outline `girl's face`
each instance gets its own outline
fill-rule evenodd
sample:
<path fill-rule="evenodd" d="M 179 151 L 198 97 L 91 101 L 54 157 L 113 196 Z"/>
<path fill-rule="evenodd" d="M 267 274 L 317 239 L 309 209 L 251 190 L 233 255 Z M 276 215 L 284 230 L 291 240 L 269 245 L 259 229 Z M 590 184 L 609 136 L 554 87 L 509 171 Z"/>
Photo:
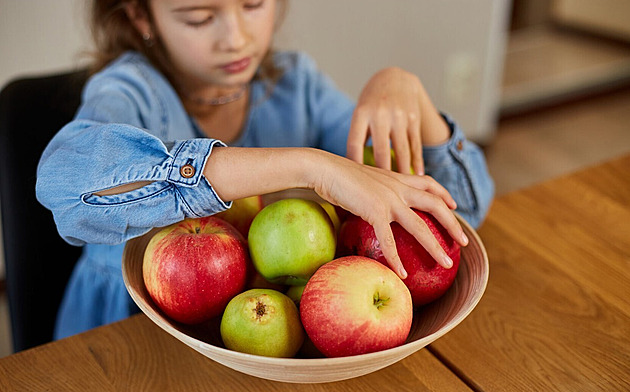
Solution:
<path fill-rule="evenodd" d="M 190 90 L 212 86 L 229 88 L 243 85 L 251 80 L 270 46 L 274 29 L 276 0 L 153 0 L 150 2 L 154 20 L 154 31 L 163 44 L 176 73 L 175 79 L 182 87 Z"/>

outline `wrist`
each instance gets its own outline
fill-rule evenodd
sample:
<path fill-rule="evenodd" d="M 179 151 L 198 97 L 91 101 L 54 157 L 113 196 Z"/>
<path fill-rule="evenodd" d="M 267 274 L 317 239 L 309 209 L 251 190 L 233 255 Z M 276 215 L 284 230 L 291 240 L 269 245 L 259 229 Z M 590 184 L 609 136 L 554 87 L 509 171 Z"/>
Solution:
<path fill-rule="evenodd" d="M 437 146 L 445 143 L 451 138 L 451 132 L 450 128 L 440 113 L 433 104 L 423 87 L 422 92 L 423 95 L 421 111 L 422 115 L 421 121 L 422 143 L 427 146 Z"/>

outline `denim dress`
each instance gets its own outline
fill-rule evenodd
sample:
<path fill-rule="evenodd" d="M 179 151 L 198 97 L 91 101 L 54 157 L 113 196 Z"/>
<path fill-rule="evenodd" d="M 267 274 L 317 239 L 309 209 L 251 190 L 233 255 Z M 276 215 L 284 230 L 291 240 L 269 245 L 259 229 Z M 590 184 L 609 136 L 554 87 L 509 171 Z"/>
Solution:
<path fill-rule="evenodd" d="M 145 234 L 154 227 L 163 227 L 190 217 L 208 216 L 229 208 L 232 201 L 221 200 L 208 180 L 202 175 L 207 159 L 214 149 L 227 146 L 222 141 L 205 137 L 193 118 L 187 114 L 177 94 L 166 78 L 140 53 L 128 52 L 89 79 L 83 91 L 81 105 L 74 119 L 57 133 L 43 153 L 38 167 L 36 191 L 39 202 L 52 211 L 60 235 L 70 244 L 83 247 L 83 252 L 72 274 L 59 310 L 54 338 L 61 338 L 125 318 L 138 311 L 124 287 L 121 268 L 122 254 L 126 240 Z M 253 147 L 314 147 L 345 156 L 347 137 L 355 104 L 324 75 L 307 55 L 297 52 L 279 52 L 273 59 L 285 72 L 272 89 L 264 82 L 256 81 L 251 84 L 249 109 L 243 131 L 230 146 Z M 450 140 L 441 146 L 424 147 L 425 171 L 449 190 L 457 203 L 459 213 L 474 226 L 480 224 L 488 210 L 494 191 L 482 151 L 471 142 L 448 116 L 443 115 L 452 132 Z M 137 181 L 151 181 L 150 185 L 125 193 L 107 196 L 95 195 L 100 191 Z M 194 175 L 179 173 L 183 166 L 192 166 Z"/>

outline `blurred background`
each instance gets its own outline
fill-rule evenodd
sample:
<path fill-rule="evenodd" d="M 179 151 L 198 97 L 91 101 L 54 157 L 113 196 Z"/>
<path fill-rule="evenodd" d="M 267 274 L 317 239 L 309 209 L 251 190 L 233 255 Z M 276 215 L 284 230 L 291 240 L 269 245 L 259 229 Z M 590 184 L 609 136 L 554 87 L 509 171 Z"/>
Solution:
<path fill-rule="evenodd" d="M 418 75 L 438 108 L 450 114 L 460 123 L 468 137 L 483 147 L 499 195 L 630 152 L 630 0 L 425 0 L 399 0 L 387 2 L 376 0 L 289 1 L 289 12 L 276 41 L 279 48 L 304 50 L 309 53 L 343 90 L 355 98 L 371 75 L 384 66 L 397 65 Z M 0 87 L 17 77 L 44 75 L 81 68 L 87 63 L 85 52 L 90 49 L 90 37 L 85 24 L 85 0 L 0 0 Z M 0 250 L 0 357 L 11 353 L 10 329 L 5 294 L 4 269 Z"/>

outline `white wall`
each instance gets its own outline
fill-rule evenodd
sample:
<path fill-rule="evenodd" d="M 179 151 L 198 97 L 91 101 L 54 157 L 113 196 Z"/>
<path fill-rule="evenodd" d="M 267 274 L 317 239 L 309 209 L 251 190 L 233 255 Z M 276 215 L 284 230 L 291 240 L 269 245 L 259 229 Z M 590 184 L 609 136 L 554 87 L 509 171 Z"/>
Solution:
<path fill-rule="evenodd" d="M 80 52 L 88 48 L 89 36 L 84 21 L 84 0 L 0 0 L 0 86 L 4 85 L 8 80 L 16 76 L 47 73 L 75 66 L 79 63 Z"/>
<path fill-rule="evenodd" d="M 490 142 L 495 128 L 504 51 L 506 42 L 510 4 L 509 0 L 356 0 L 352 1 L 320 0 L 316 1 L 294 1 L 290 3 L 290 11 L 277 42 L 284 47 L 304 49 L 316 58 L 320 67 L 332 75 L 339 86 L 356 98 L 364 84 L 375 71 L 386 66 L 396 65 L 418 74 L 438 108 L 452 114 L 463 127 L 468 137 L 481 142 Z"/>
<path fill-rule="evenodd" d="M 356 98 L 362 86 L 375 71 L 388 65 L 397 65 L 415 73 L 420 77 L 438 108 L 452 114 L 470 138 L 485 143 L 492 139 L 496 123 L 504 48 L 506 40 L 510 0 L 316 0 L 292 0 L 287 18 L 278 38 L 278 45 L 285 48 L 300 48 L 310 53 L 318 62 L 321 68 L 330 74 L 340 87 Z M 84 21 L 86 0 L 0 0 L 0 87 L 15 76 L 47 73 L 78 66 L 81 62 L 80 53 L 89 48 L 89 37 Z"/>

